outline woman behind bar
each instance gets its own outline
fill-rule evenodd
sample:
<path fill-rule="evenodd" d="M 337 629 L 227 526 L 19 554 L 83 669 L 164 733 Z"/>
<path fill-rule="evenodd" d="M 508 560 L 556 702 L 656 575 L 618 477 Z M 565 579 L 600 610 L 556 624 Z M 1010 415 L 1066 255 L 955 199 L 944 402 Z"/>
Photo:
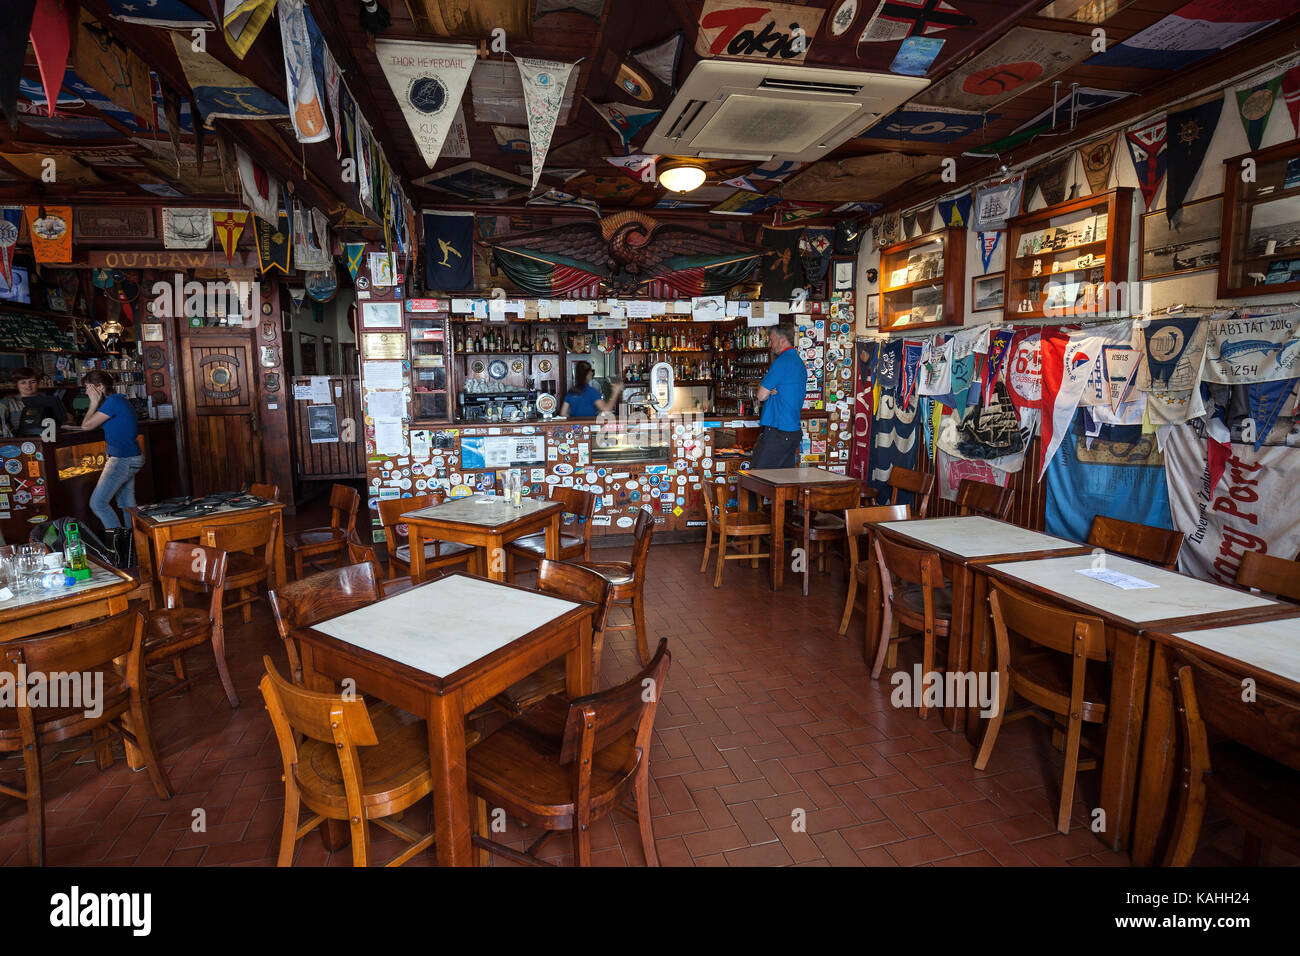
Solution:
<path fill-rule="evenodd" d="M 90 500 L 90 507 L 102 523 L 120 565 L 127 564 L 130 552 L 132 530 L 123 524 L 113 506 L 114 501 L 122 510 L 135 506 L 135 477 L 145 462 L 139 447 L 137 420 L 130 404 L 124 396 L 113 391 L 113 379 L 106 371 L 96 369 L 87 372 L 84 379 L 85 389 L 90 403 L 82 423 L 82 429 L 103 428 L 106 444 L 107 461 Z"/>
<path fill-rule="evenodd" d="M 612 383 L 610 399 L 604 399 L 600 390 L 590 383 L 594 375 L 594 368 L 589 362 L 579 361 L 575 366 L 574 381 L 566 395 L 560 413 L 562 417 L 570 417 L 583 418 L 596 417 L 598 411 L 607 412 L 615 408 L 622 389 L 622 383 Z"/>
<path fill-rule="evenodd" d="M 30 367 L 21 367 L 13 370 L 11 377 L 17 388 L 17 396 L 6 396 L 0 400 L 0 437 L 35 437 L 44 435 L 47 420 L 52 421 L 55 426 L 62 426 L 67 420 L 67 414 L 60 402 L 53 396 L 39 392 L 40 373 Z"/>

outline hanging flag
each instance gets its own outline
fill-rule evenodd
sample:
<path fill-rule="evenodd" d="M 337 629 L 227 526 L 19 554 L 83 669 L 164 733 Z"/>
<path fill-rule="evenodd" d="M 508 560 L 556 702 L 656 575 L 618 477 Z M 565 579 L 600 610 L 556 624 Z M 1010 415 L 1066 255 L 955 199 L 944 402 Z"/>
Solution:
<path fill-rule="evenodd" d="M 243 210 L 211 210 L 212 224 L 228 263 L 230 263 L 238 242 L 245 228 L 250 214 Z"/>
<path fill-rule="evenodd" d="M 444 292 L 459 292 L 473 288 L 473 241 L 475 217 L 473 212 L 451 212 L 425 209 L 423 213 L 426 274 L 426 289 Z"/>
<path fill-rule="evenodd" d="M 346 243 L 343 247 L 349 273 L 355 283 L 361 266 L 364 259 L 365 247 L 365 243 Z"/>
<path fill-rule="evenodd" d="M 1140 388 L 1145 391 L 1183 392 L 1199 385 L 1207 343 L 1207 324 L 1197 317 L 1173 317 L 1148 320 L 1142 331 L 1145 349 L 1140 366 Z"/>
<path fill-rule="evenodd" d="M 110 101 L 137 118 L 148 118 L 152 112 L 152 89 L 149 68 L 142 59 L 130 51 L 86 10 L 81 9 L 73 61 L 76 75 Z"/>
<path fill-rule="evenodd" d="M 114 19 L 149 26 L 182 31 L 188 33 L 193 29 L 214 30 L 216 25 L 193 9 L 182 0 L 119 0 L 107 0 L 107 4 Z"/>
<path fill-rule="evenodd" d="M 938 213 L 945 227 L 956 228 L 964 228 L 969 224 L 973 198 L 968 191 L 953 199 L 942 199 L 937 202 Z"/>
<path fill-rule="evenodd" d="M 523 85 L 525 111 L 527 115 L 532 159 L 532 189 L 536 189 L 574 65 L 553 61 L 517 57 L 516 61 Z"/>
<path fill-rule="evenodd" d="M 222 13 L 222 30 L 228 45 L 237 57 L 242 60 L 276 7 L 276 0 L 224 0 L 224 9 Z"/>
<path fill-rule="evenodd" d="M 362 112 L 358 109 L 355 115 L 356 137 L 356 176 L 359 200 L 363 208 L 374 209 L 372 190 L 372 164 L 371 137 L 369 125 Z"/>
<path fill-rule="evenodd" d="M 1250 418 L 1256 423 L 1254 447 L 1257 452 L 1264 444 L 1284 407 L 1288 404 L 1296 385 L 1297 378 L 1252 384 L 1247 388 Z"/>
<path fill-rule="evenodd" d="M 21 228 L 22 207 L 8 206 L 0 208 L 0 278 L 7 289 L 13 286 L 12 266 L 12 255 L 20 234 Z"/>
<path fill-rule="evenodd" d="M 1121 405 L 1129 401 L 1140 362 L 1141 352 L 1129 345 L 1103 347 L 1102 362 L 1103 376 L 1107 386 L 1110 408 L 1118 414 Z"/>
<path fill-rule="evenodd" d="M 925 108 L 908 106 L 896 110 L 859 135 L 862 139 L 882 139 L 945 144 L 961 139 L 1000 119 L 1000 114 L 988 114 L 972 111 L 954 111 L 939 107 Z"/>
<path fill-rule="evenodd" d="M 287 117 L 289 113 L 285 104 L 241 75 L 228 68 L 212 56 L 194 51 L 189 35 L 174 32 L 170 34 L 175 51 L 204 123 L 210 124 L 213 119 L 258 120 Z"/>
<path fill-rule="evenodd" d="M 742 175 L 722 181 L 722 184 L 743 190 L 754 192 L 761 192 L 748 177 Z"/>
<path fill-rule="evenodd" d="M 1085 389 L 1094 372 L 1105 346 L 1126 344 L 1132 340 L 1132 324 L 1127 320 L 1071 333 L 1059 328 L 1046 329 L 1042 334 L 1042 386 L 1044 398 L 1044 413 L 1041 420 L 1041 459 L 1039 475 L 1040 480 L 1068 431 Z"/>
<path fill-rule="evenodd" d="M 915 231 L 917 217 L 915 213 L 903 213 L 901 219 L 901 239 L 905 241 L 912 238 Z"/>
<path fill-rule="evenodd" d="M 900 407 L 910 410 L 919 384 L 919 370 L 926 343 L 925 341 L 911 340 L 904 340 L 898 391 Z"/>
<path fill-rule="evenodd" d="M 1024 176 L 1008 181 L 992 184 L 976 190 L 973 209 L 969 225 L 971 229 L 979 231 L 1004 230 L 1008 219 L 1017 215 L 1021 210 L 1024 182 Z"/>
<path fill-rule="evenodd" d="M 982 405 L 987 406 L 991 403 L 1004 365 L 1010 352 L 1010 347 L 1016 333 L 1013 328 L 1001 328 L 991 334 L 983 385 Z"/>
<path fill-rule="evenodd" d="M 630 57 L 648 69 L 652 75 L 667 87 L 671 88 L 675 86 L 675 77 L 684 44 L 684 32 L 679 30 L 663 41 L 643 49 L 629 52 Z"/>
<path fill-rule="evenodd" d="M 625 156 L 605 157 L 606 161 L 622 170 L 632 178 L 642 182 L 652 183 L 656 181 L 656 164 L 659 156 L 655 154 L 632 153 Z"/>
<path fill-rule="evenodd" d="M 615 103 L 598 104 L 587 98 L 583 98 L 597 113 L 619 136 L 623 145 L 627 146 L 636 135 L 660 115 L 661 111 Z"/>
<path fill-rule="evenodd" d="M 1168 123 L 1166 214 L 1168 221 L 1172 224 L 1204 160 L 1223 110 L 1224 98 L 1221 92 L 1209 101 L 1168 114 Z"/>
<path fill-rule="evenodd" d="M 776 300 L 789 299 L 796 287 L 803 287 L 806 281 L 802 263 L 798 253 L 798 245 L 802 228 L 779 228 L 763 227 L 761 246 L 770 252 L 763 258 L 759 274 L 764 299 Z"/>
<path fill-rule="evenodd" d="M 432 168 L 438 159 L 452 123 L 457 115 L 468 80 L 478 54 L 476 46 L 433 43 L 408 40 L 376 39 L 375 53 L 406 120 L 426 165 Z"/>
<path fill-rule="evenodd" d="M 779 161 L 774 160 L 762 164 L 756 167 L 747 174 L 751 180 L 772 180 L 781 181 L 804 167 L 806 163 L 791 160 Z"/>
<path fill-rule="evenodd" d="M 1219 314 L 1209 317 L 1206 322 L 1207 341 L 1203 373 L 1205 382 L 1235 385 L 1300 377 L 1300 310 L 1285 313 L 1262 315 Z"/>
<path fill-rule="evenodd" d="M 11 126 L 16 130 L 18 122 L 18 96 L 36 0 L 14 0 L 5 12 L 9 25 L 0 38 L 0 107 Z"/>
<path fill-rule="evenodd" d="M 295 269 L 299 271 L 322 271 L 328 268 L 332 260 L 328 250 L 329 242 L 327 221 L 321 211 L 304 207 L 295 200 L 292 207 L 293 260 Z"/>
<path fill-rule="evenodd" d="M 1079 147 L 1079 152 L 1091 194 L 1107 191 L 1114 158 L 1114 152 L 1119 133 L 1113 133 Z"/>
<path fill-rule="evenodd" d="M 953 27 L 967 27 L 975 25 L 976 21 L 945 0 L 882 0 L 857 42 L 884 42 L 900 40 L 910 37 L 932 34 Z"/>
<path fill-rule="evenodd" d="M 1145 203 L 1145 207 L 1148 211 L 1165 173 L 1166 164 L 1167 118 L 1161 116 L 1125 131 L 1125 137 Z"/>
<path fill-rule="evenodd" d="M 240 147 L 236 146 L 237 164 L 242 202 L 259 218 L 273 225 L 278 221 L 278 184 L 270 177 L 265 169 L 254 162 L 250 156 Z"/>
<path fill-rule="evenodd" d="M 991 260 L 1002 236 L 1002 232 L 980 232 L 978 236 L 979 240 L 979 247 L 984 273 L 988 273 Z"/>
<path fill-rule="evenodd" d="M 1292 121 L 1296 136 L 1300 137 L 1300 66 L 1295 66 L 1283 75 L 1282 88 L 1285 103 Z"/>
<path fill-rule="evenodd" d="M 287 275 L 290 270 L 292 238 L 292 229 L 287 212 L 282 207 L 278 213 L 277 224 L 273 226 L 260 218 L 254 222 L 260 272 L 265 275 L 277 269 Z"/>
<path fill-rule="evenodd" d="M 1240 116 L 1246 132 L 1251 151 L 1255 151 L 1260 148 L 1263 136 L 1282 85 L 1283 75 L 1279 74 L 1272 79 L 1236 90 L 1236 98 Z"/>
<path fill-rule="evenodd" d="M 1041 192 L 1045 206 L 1056 206 L 1065 200 L 1074 158 L 1073 152 L 1069 152 L 1065 155 L 1040 164 L 1026 174 L 1024 200 L 1027 207 L 1032 201 L 1036 191 Z"/>
<path fill-rule="evenodd" d="M 1181 70 L 1242 40 L 1275 22 L 1278 16 L 1291 11 L 1288 4 L 1272 0 L 1192 0 L 1175 11 L 1143 30 L 1088 60 L 1087 67 Z"/>
<path fill-rule="evenodd" d="M 71 41 L 70 36 L 69 9 L 64 0 L 37 0 L 30 27 L 30 38 L 45 91 L 49 111 L 52 116 L 67 66 Z"/>
<path fill-rule="evenodd" d="M 1023 422 L 1026 410 L 1039 410 L 1042 406 L 1043 389 L 1042 366 L 1042 336 L 1040 332 L 1023 329 L 1017 329 L 1006 362 L 1006 379 L 1012 401 L 1021 414 Z"/>
<path fill-rule="evenodd" d="M 25 206 L 25 215 L 34 258 L 40 265 L 72 262 L 72 208 L 68 206 L 42 206 Z"/>
<path fill-rule="evenodd" d="M 292 309 L 295 313 L 301 309 L 306 299 L 306 288 L 297 286 L 288 286 L 292 305 Z"/>
<path fill-rule="evenodd" d="M 205 208 L 171 207 L 163 207 L 162 213 L 164 249 L 210 249 L 213 237 L 213 217 L 211 211 Z"/>
<path fill-rule="evenodd" d="M 341 77 L 337 62 L 327 46 L 322 41 L 321 48 L 324 64 L 324 82 L 326 90 L 326 97 L 333 121 L 333 127 L 336 143 L 336 159 L 342 159 L 343 138 L 340 121 L 340 99 Z"/>
<path fill-rule="evenodd" d="M 889 68 L 890 72 L 908 76 L 924 76 L 937 58 L 945 42 L 945 40 L 931 37 L 911 36 L 903 41 Z"/>
<path fill-rule="evenodd" d="M 455 117 L 449 129 L 440 154 L 441 158 L 455 158 L 470 159 L 471 155 L 468 139 L 467 128 L 462 106 L 458 106 Z"/>
<path fill-rule="evenodd" d="M 325 117 L 312 57 L 312 44 L 308 31 L 303 0 L 277 0 L 277 14 L 279 19 L 290 116 L 297 140 L 306 143 L 320 142 L 329 138 L 330 132 Z"/>
<path fill-rule="evenodd" d="M 835 231 L 833 227 L 810 227 L 805 228 L 800 244 L 800 248 L 806 276 L 818 285 L 824 280 L 833 250 Z"/>

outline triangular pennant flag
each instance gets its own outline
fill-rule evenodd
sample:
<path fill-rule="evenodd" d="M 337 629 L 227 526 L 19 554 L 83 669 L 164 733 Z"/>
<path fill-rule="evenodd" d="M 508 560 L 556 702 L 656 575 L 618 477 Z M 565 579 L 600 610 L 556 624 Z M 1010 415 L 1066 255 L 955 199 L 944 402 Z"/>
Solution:
<path fill-rule="evenodd" d="M 278 221 L 278 185 L 261 166 L 257 165 L 242 148 L 237 146 L 236 151 L 241 194 L 244 204 L 259 218 L 273 225 Z"/>
<path fill-rule="evenodd" d="M 1091 194 L 1095 194 L 1106 191 L 1109 183 L 1118 133 L 1113 133 L 1081 146 L 1079 152 Z"/>
<path fill-rule="evenodd" d="M 242 60 L 269 18 L 276 5 L 276 0 L 224 0 L 224 8 L 221 15 L 222 29 L 228 45 L 238 58 Z"/>
<path fill-rule="evenodd" d="M 327 226 L 322 215 L 318 216 L 316 210 L 308 210 L 295 200 L 292 207 L 293 213 L 292 225 L 294 266 L 299 271 L 322 271 L 328 268 L 331 260 L 328 251 L 328 241 Z"/>
<path fill-rule="evenodd" d="M 925 36 L 953 27 L 973 26 L 977 22 L 945 0 L 882 0 L 868 22 L 858 42 L 888 42 L 914 36 Z"/>
<path fill-rule="evenodd" d="M 1145 209 L 1149 210 L 1152 202 L 1166 171 L 1167 118 L 1160 116 L 1142 125 L 1125 131 L 1125 137 L 1140 188 L 1145 201 Z"/>
<path fill-rule="evenodd" d="M 258 120 L 287 117 L 289 113 L 285 104 L 208 54 L 194 51 L 190 35 L 174 32 L 170 34 L 177 57 L 194 96 L 195 102 L 204 123 L 210 124 L 213 119 Z M 169 134 L 180 123 L 168 123 Z"/>
<path fill-rule="evenodd" d="M 83 9 L 80 15 L 74 57 L 75 76 L 91 86 L 110 102 L 130 112 L 132 116 L 144 120 L 151 115 L 153 105 L 150 72 L 146 63 L 128 49 L 87 11 Z"/>
<path fill-rule="evenodd" d="M 1281 73 L 1270 80 L 1237 90 L 1236 95 L 1239 112 L 1252 152 L 1260 148 L 1264 133 L 1281 88 L 1283 77 Z"/>
<path fill-rule="evenodd" d="M 374 209 L 372 189 L 372 167 L 371 138 L 369 125 L 361 111 L 355 113 L 356 133 L 356 176 L 359 200 L 363 208 Z"/>
<path fill-rule="evenodd" d="M 660 43 L 630 53 L 631 58 L 647 68 L 652 75 L 667 87 L 675 87 L 675 77 L 684 43 L 684 32 L 679 30 Z"/>
<path fill-rule="evenodd" d="M 245 228 L 250 214 L 246 211 L 240 210 L 212 210 L 213 227 L 228 263 L 230 263 L 238 242 Z"/>
<path fill-rule="evenodd" d="M 973 198 L 971 193 L 967 192 L 953 199 L 938 200 L 937 206 L 939 214 L 945 226 L 952 228 L 963 228 L 969 224 Z"/>
<path fill-rule="evenodd" d="M 337 62 L 327 46 L 322 44 L 322 49 L 324 61 L 324 78 L 326 90 L 326 96 L 333 121 L 333 128 L 336 141 L 336 159 L 342 159 L 343 137 L 341 133 L 340 114 L 340 102 L 341 76 Z"/>
<path fill-rule="evenodd" d="M 361 266 L 364 259 L 365 247 L 365 243 L 346 243 L 343 247 L 349 273 L 355 283 Z"/>
<path fill-rule="evenodd" d="M 26 206 L 25 213 L 34 258 L 38 264 L 68 263 L 72 261 L 72 208 L 68 206 Z"/>
<path fill-rule="evenodd" d="M 1069 176 L 1073 162 L 1073 153 L 1069 152 L 1064 156 L 1043 163 L 1030 170 L 1026 177 L 1024 200 L 1027 209 L 1036 190 L 1041 191 L 1045 206 L 1056 206 L 1065 200 Z"/>
<path fill-rule="evenodd" d="M 915 213 L 908 213 L 903 215 L 901 220 L 902 240 L 907 240 L 913 238 L 917 221 L 917 217 Z"/>
<path fill-rule="evenodd" d="M 255 235 L 258 252 L 260 272 L 265 275 L 277 269 L 288 275 L 291 262 L 292 228 L 288 213 L 282 208 L 278 211 L 277 224 L 273 226 L 260 218 L 255 221 Z"/>
<path fill-rule="evenodd" d="M 444 142 L 441 153 L 442 158 L 453 158 L 470 159 L 471 155 L 466 122 L 464 115 L 463 106 L 459 106 Z"/>
<path fill-rule="evenodd" d="M 1224 98 L 1222 92 L 1209 101 L 1168 114 L 1168 123 L 1166 215 L 1171 224 L 1183 205 L 1184 200 L 1205 158 L 1223 110 Z"/>
<path fill-rule="evenodd" d="M 566 90 L 574 65 L 553 61 L 524 58 L 515 58 L 523 85 L 525 110 L 528 118 L 532 163 L 532 189 L 536 188 L 562 106 Z"/>
<path fill-rule="evenodd" d="M 330 133 L 325 117 L 321 94 L 318 88 L 312 57 L 312 43 L 308 31 L 303 0 L 277 0 L 277 9 L 280 25 L 290 117 L 298 141 L 306 143 L 320 142 L 329 138 Z"/>
<path fill-rule="evenodd" d="M 12 255 L 20 234 L 21 228 L 22 207 L 0 207 L 0 277 L 7 288 L 12 287 L 13 280 L 12 273 Z"/>
<path fill-rule="evenodd" d="M 633 153 L 625 156 L 611 157 L 605 157 L 606 161 L 619 168 L 633 178 L 639 181 L 652 183 L 656 181 L 656 163 L 659 157 L 655 154 Z"/>
<path fill-rule="evenodd" d="M 1296 386 L 1297 379 L 1286 379 L 1274 381 L 1253 383 L 1248 386 L 1248 393 L 1250 417 L 1254 420 L 1256 426 L 1254 447 L 1257 452 L 1264 443 Z"/>
<path fill-rule="evenodd" d="M 291 299 L 293 312 L 296 312 L 300 310 L 306 298 L 306 287 L 301 287 L 289 286 L 288 289 Z"/>
<path fill-rule="evenodd" d="M 1300 137 L 1300 66 L 1295 66 L 1283 75 L 1282 89 L 1283 97 L 1293 124 L 1296 136 Z"/>
<path fill-rule="evenodd" d="M 588 98 L 583 98 L 619 136 L 623 145 L 627 146 L 637 134 L 659 116 L 661 111 L 614 103 L 597 104 Z"/>
<path fill-rule="evenodd" d="M 476 46 L 430 43 L 408 40 L 376 39 L 375 53 L 406 120 L 426 165 L 432 168 L 440 156 L 444 142 L 457 113 L 478 53 Z"/>
<path fill-rule="evenodd" d="M 736 188 L 752 192 L 761 192 L 748 177 L 743 175 L 722 181 L 723 185 L 727 185 Z"/>
<path fill-rule="evenodd" d="M 993 232 L 982 232 L 978 233 L 979 247 L 984 273 L 988 273 L 991 260 L 1003 234 L 999 231 Z"/>
<path fill-rule="evenodd" d="M 41 78 L 46 94 L 47 110 L 53 114 L 68 62 L 68 56 L 71 44 L 70 37 L 69 9 L 64 0 L 38 0 L 31 22 L 30 37 L 37 61 Z"/>
<path fill-rule="evenodd" d="M 1140 364 L 1141 353 L 1130 345 L 1103 346 L 1103 372 L 1105 381 L 1109 390 L 1109 400 L 1112 411 L 1118 413 L 1120 406 L 1130 400 L 1130 396 Z"/>

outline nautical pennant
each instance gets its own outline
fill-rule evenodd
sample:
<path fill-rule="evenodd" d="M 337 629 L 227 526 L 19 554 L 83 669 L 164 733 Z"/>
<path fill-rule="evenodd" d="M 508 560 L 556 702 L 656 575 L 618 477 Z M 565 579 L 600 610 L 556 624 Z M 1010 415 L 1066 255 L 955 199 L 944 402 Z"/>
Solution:
<path fill-rule="evenodd" d="M 659 157 L 657 154 L 632 153 L 625 156 L 615 157 L 605 157 L 606 161 L 619 168 L 631 177 L 643 182 L 654 182 L 656 178 L 655 173 L 656 163 Z"/>
<path fill-rule="evenodd" d="M 337 62 L 327 46 L 322 43 L 322 49 L 324 61 L 324 76 L 327 100 L 333 120 L 333 126 L 336 142 L 336 159 L 342 159 L 343 137 L 340 132 L 341 128 L 340 119 L 340 99 L 341 75 Z"/>
<path fill-rule="evenodd" d="M 971 193 L 967 192 L 953 199 L 939 200 L 937 204 L 938 212 L 943 222 L 946 227 L 964 228 L 969 222 L 973 199 Z"/>
<path fill-rule="evenodd" d="M 1255 383 L 1248 386 L 1248 393 L 1250 416 L 1256 423 L 1256 435 L 1254 447 L 1257 452 L 1264 443 L 1296 386 L 1298 379 L 1285 379 L 1276 381 Z"/>
<path fill-rule="evenodd" d="M 988 273 L 991 260 L 1003 234 L 1000 230 L 992 232 L 982 232 L 978 233 L 979 241 L 979 248 L 984 272 Z"/>
<path fill-rule="evenodd" d="M 280 23 L 290 117 L 298 141 L 306 143 L 320 142 L 329 138 L 330 132 L 325 117 L 312 59 L 312 43 L 308 31 L 303 0 L 277 0 L 277 11 Z"/>
<path fill-rule="evenodd" d="M 34 50 L 51 115 L 65 74 L 70 46 L 68 9 L 63 0 L 38 0 L 31 20 L 30 39 Z"/>
<path fill-rule="evenodd" d="M 1056 206 L 1067 198 L 1066 193 L 1069 183 L 1069 175 L 1073 166 L 1073 151 L 1063 156 L 1040 164 L 1029 171 L 1026 178 L 1024 201 L 1027 204 L 1032 201 L 1035 190 L 1041 191 L 1046 206 Z"/>
<path fill-rule="evenodd" d="M 228 263 L 232 261 L 232 255 L 246 225 L 250 214 L 246 211 L 240 210 L 211 210 L 213 228 L 217 236 Z"/>
<path fill-rule="evenodd" d="M 242 60 L 268 20 L 276 6 L 275 0 L 225 0 L 221 17 L 223 33 L 232 52 Z"/>
<path fill-rule="evenodd" d="M 680 30 L 658 44 L 630 53 L 631 58 L 647 68 L 653 76 L 667 87 L 673 87 L 675 83 L 675 76 L 684 43 L 684 32 Z"/>
<path fill-rule="evenodd" d="M 573 64 L 538 59 L 516 58 L 523 86 L 525 110 L 527 114 L 532 161 L 532 189 L 536 188 L 543 167 L 573 68 Z"/>
<path fill-rule="evenodd" d="M 85 9 L 81 11 L 74 56 L 75 75 L 99 92 L 105 98 L 128 112 L 134 117 L 145 118 L 152 113 L 152 92 L 149 69 L 145 62 L 128 49 L 108 31 Z"/>
<path fill-rule="evenodd" d="M 1283 75 L 1279 74 L 1270 80 L 1237 90 L 1236 95 L 1239 112 L 1252 151 L 1258 150 L 1282 84 Z"/>
<path fill-rule="evenodd" d="M 260 272 L 265 275 L 277 269 L 287 275 L 290 269 L 292 238 L 292 229 L 288 214 L 282 206 L 278 211 L 277 223 L 274 227 L 260 218 L 254 222 Z"/>
<path fill-rule="evenodd" d="M 1145 207 L 1148 211 L 1166 171 L 1167 118 L 1161 115 L 1143 125 L 1126 130 L 1125 137 L 1145 203 Z"/>
<path fill-rule="evenodd" d="M 163 207 L 162 212 L 163 235 L 164 249 L 206 249 L 210 247 L 213 235 L 213 217 L 208 209 L 179 207 Z"/>
<path fill-rule="evenodd" d="M 1295 66 L 1283 75 L 1282 90 L 1285 103 L 1291 118 L 1296 135 L 1300 137 L 1300 66 Z"/>
<path fill-rule="evenodd" d="M 217 118 L 240 120 L 261 120 L 286 117 L 290 114 L 285 104 L 269 93 L 256 86 L 247 78 L 231 70 L 214 57 L 194 51 L 189 36 L 174 31 L 171 35 L 173 46 L 204 122 L 208 123 Z M 179 124 L 179 117 L 176 124 L 168 123 L 169 132 Z"/>
<path fill-rule="evenodd" d="M 431 290 L 454 292 L 470 289 L 473 285 L 473 251 L 474 213 L 441 211 L 426 209 L 423 213 L 425 245 L 426 287 Z"/>
<path fill-rule="evenodd" d="M 1167 148 L 1167 167 L 1166 214 L 1168 221 L 1172 224 L 1204 160 L 1223 110 L 1224 98 L 1221 93 L 1211 100 L 1167 115 L 1169 140 Z"/>
<path fill-rule="evenodd" d="M 25 212 L 33 256 L 38 264 L 63 263 L 72 262 L 72 206 L 26 206 Z"/>
<path fill-rule="evenodd" d="M 996 331 L 991 335 L 986 369 L 983 384 L 983 406 L 989 405 L 993 398 L 995 385 L 997 384 L 1002 367 L 1009 353 L 1011 343 L 1016 333 L 1014 329 L 1004 328 Z"/>
<path fill-rule="evenodd" d="M 1081 146 L 1079 152 L 1091 193 L 1094 194 L 1105 191 L 1109 183 L 1118 133 L 1114 133 Z"/>
<path fill-rule="evenodd" d="M 348 269 L 351 277 L 355 282 L 362 263 L 364 258 L 365 248 L 365 243 L 347 243 L 343 246 Z"/>
<path fill-rule="evenodd" d="M 964 14 L 945 0 L 882 0 L 860 38 L 859 42 L 890 41 L 935 33 L 953 27 L 972 27 L 976 22 L 973 18 Z"/>
<path fill-rule="evenodd" d="M 905 409 L 910 409 L 919 383 L 919 369 L 926 342 L 918 340 L 903 340 L 903 359 L 898 391 L 901 406 Z"/>
<path fill-rule="evenodd" d="M 426 165 L 432 168 L 440 156 L 444 142 L 457 113 L 478 53 L 476 46 L 403 40 L 377 39 L 375 43 L 375 53 L 402 111 Z"/>
<path fill-rule="evenodd" d="M 7 206 L 0 208 L 0 277 L 7 288 L 12 287 L 13 282 L 12 271 L 12 255 L 20 234 L 22 211 L 22 207 Z"/>
<path fill-rule="evenodd" d="M 278 221 L 278 186 L 269 176 L 265 169 L 255 163 L 249 155 L 240 147 L 236 146 L 237 164 L 242 200 L 255 216 L 273 225 Z"/>
<path fill-rule="evenodd" d="M 619 136 L 623 145 L 627 146 L 636 135 L 659 116 L 661 111 L 632 106 L 613 102 L 598 104 L 587 98 L 583 98 Z"/>
<path fill-rule="evenodd" d="M 742 175 L 728 179 L 723 181 L 723 184 L 747 191 L 756 192 L 761 192 L 747 176 Z"/>

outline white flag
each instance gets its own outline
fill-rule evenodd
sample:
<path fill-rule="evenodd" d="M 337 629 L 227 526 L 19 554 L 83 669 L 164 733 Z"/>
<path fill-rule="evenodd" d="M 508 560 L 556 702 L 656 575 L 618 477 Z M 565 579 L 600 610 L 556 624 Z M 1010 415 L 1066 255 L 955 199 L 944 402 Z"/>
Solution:
<path fill-rule="evenodd" d="M 278 198 L 279 194 L 278 183 L 267 171 L 257 165 L 241 147 L 236 146 L 238 168 L 242 199 L 245 205 L 258 217 L 274 227 L 278 226 L 279 203 Z"/>
<path fill-rule="evenodd" d="M 343 144 L 342 126 L 340 120 L 340 93 L 341 77 L 338 65 L 327 45 L 323 45 L 324 72 L 327 100 L 334 123 L 334 129 L 336 133 L 336 159 L 341 159 Z"/>
<path fill-rule="evenodd" d="M 532 188 L 536 188 L 553 134 L 573 65 L 553 61 L 516 58 L 523 85 L 525 107 L 528 119 L 532 164 Z"/>
<path fill-rule="evenodd" d="M 320 92 L 317 87 L 304 11 L 303 0 L 278 0 L 277 7 L 280 24 L 291 120 L 298 142 L 319 142 L 329 138 L 330 132 L 326 122 Z"/>
<path fill-rule="evenodd" d="M 1086 387 L 1098 368 L 1103 349 L 1107 346 L 1128 345 L 1133 339 L 1133 323 L 1126 320 L 1071 333 L 1064 351 L 1061 382 L 1050 415 L 1044 415 L 1042 440 L 1048 445 L 1043 452 L 1039 478 L 1041 478 L 1069 429 Z"/>
<path fill-rule="evenodd" d="M 214 233 L 211 210 L 204 208 L 179 208 L 163 207 L 162 212 L 164 249 L 205 249 L 211 247 Z"/>
<path fill-rule="evenodd" d="M 476 46 L 429 43 L 417 41 L 380 39 L 375 41 L 375 53 L 411 130 L 424 161 L 431 168 L 438 160 L 445 140 L 456 116 L 477 55 Z"/>

